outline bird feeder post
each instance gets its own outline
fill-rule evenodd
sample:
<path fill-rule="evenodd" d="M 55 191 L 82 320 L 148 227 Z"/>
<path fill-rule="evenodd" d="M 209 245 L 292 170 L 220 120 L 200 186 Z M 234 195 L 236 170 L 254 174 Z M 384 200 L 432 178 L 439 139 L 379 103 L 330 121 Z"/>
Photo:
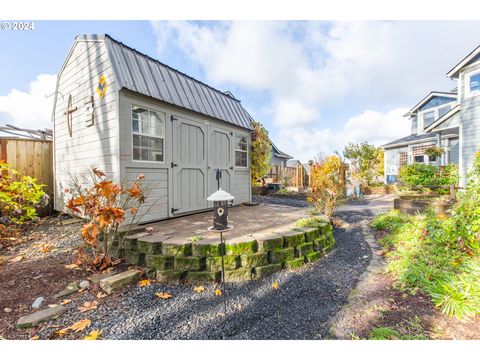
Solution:
<path fill-rule="evenodd" d="M 223 232 L 229 231 L 234 228 L 228 224 L 228 202 L 234 199 L 232 195 L 225 191 L 219 188 L 216 192 L 210 195 L 206 200 L 214 202 L 213 226 L 209 227 L 208 230 L 214 232 L 220 233 L 221 254 L 222 260 L 221 266 L 222 264 L 221 278 L 223 291 L 224 301 L 224 305 L 225 317 L 226 315 L 227 307 L 225 279 L 225 269 L 224 265 L 225 247 L 225 243 L 223 237 Z"/>

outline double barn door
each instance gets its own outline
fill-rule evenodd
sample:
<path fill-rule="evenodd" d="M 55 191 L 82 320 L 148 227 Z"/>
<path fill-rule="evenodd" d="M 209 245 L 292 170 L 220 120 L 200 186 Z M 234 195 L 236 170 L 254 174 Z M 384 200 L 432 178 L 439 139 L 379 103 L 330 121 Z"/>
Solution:
<path fill-rule="evenodd" d="M 172 205 L 171 214 L 175 215 L 213 207 L 212 203 L 207 202 L 206 198 L 218 189 L 217 169 L 221 170 L 220 187 L 229 193 L 233 193 L 233 171 L 234 167 L 233 133 L 229 131 L 207 124 L 175 116 L 172 121 L 173 143 L 172 156 Z"/>

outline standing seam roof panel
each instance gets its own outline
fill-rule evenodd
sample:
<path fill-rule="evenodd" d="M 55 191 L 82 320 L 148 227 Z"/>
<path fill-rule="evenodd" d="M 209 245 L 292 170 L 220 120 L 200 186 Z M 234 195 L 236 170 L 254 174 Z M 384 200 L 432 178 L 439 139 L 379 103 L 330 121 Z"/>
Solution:
<path fill-rule="evenodd" d="M 105 35 L 105 41 L 114 72 L 120 88 L 126 88 L 130 90 L 171 104 L 227 122 L 244 128 L 251 129 L 251 117 L 239 101 L 197 80 L 135 50 Z M 91 36 L 101 38 L 98 34 Z"/>

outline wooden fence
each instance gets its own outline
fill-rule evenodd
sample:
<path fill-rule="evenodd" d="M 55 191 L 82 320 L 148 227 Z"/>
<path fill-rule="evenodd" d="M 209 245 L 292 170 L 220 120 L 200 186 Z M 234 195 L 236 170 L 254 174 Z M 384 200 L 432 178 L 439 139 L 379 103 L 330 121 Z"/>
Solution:
<path fill-rule="evenodd" d="M 267 177 L 272 179 L 272 182 L 277 183 L 281 183 L 286 186 L 293 187 L 302 187 L 306 188 L 309 184 L 308 175 L 306 171 L 303 166 L 297 165 L 294 167 L 286 167 L 278 165 L 272 165 L 270 169 L 269 173 Z"/>
<path fill-rule="evenodd" d="M 0 138 L 0 159 L 10 164 L 15 169 L 22 174 L 37 178 L 39 182 L 47 186 L 43 189 L 50 197 L 53 202 L 53 168 L 52 141 L 48 140 L 23 139 L 13 138 Z"/>

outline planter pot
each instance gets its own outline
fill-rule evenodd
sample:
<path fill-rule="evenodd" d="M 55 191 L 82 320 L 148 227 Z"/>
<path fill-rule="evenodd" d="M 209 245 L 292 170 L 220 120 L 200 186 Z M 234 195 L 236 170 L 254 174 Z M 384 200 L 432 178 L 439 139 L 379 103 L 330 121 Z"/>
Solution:
<path fill-rule="evenodd" d="M 449 216 L 449 211 L 455 202 L 450 200 L 451 201 L 439 200 L 435 197 L 423 196 L 416 196 L 411 195 L 407 196 L 401 196 L 395 199 L 394 200 L 394 208 L 404 213 L 412 215 L 416 215 L 418 213 L 424 213 L 430 207 L 432 207 L 438 216 Z"/>

